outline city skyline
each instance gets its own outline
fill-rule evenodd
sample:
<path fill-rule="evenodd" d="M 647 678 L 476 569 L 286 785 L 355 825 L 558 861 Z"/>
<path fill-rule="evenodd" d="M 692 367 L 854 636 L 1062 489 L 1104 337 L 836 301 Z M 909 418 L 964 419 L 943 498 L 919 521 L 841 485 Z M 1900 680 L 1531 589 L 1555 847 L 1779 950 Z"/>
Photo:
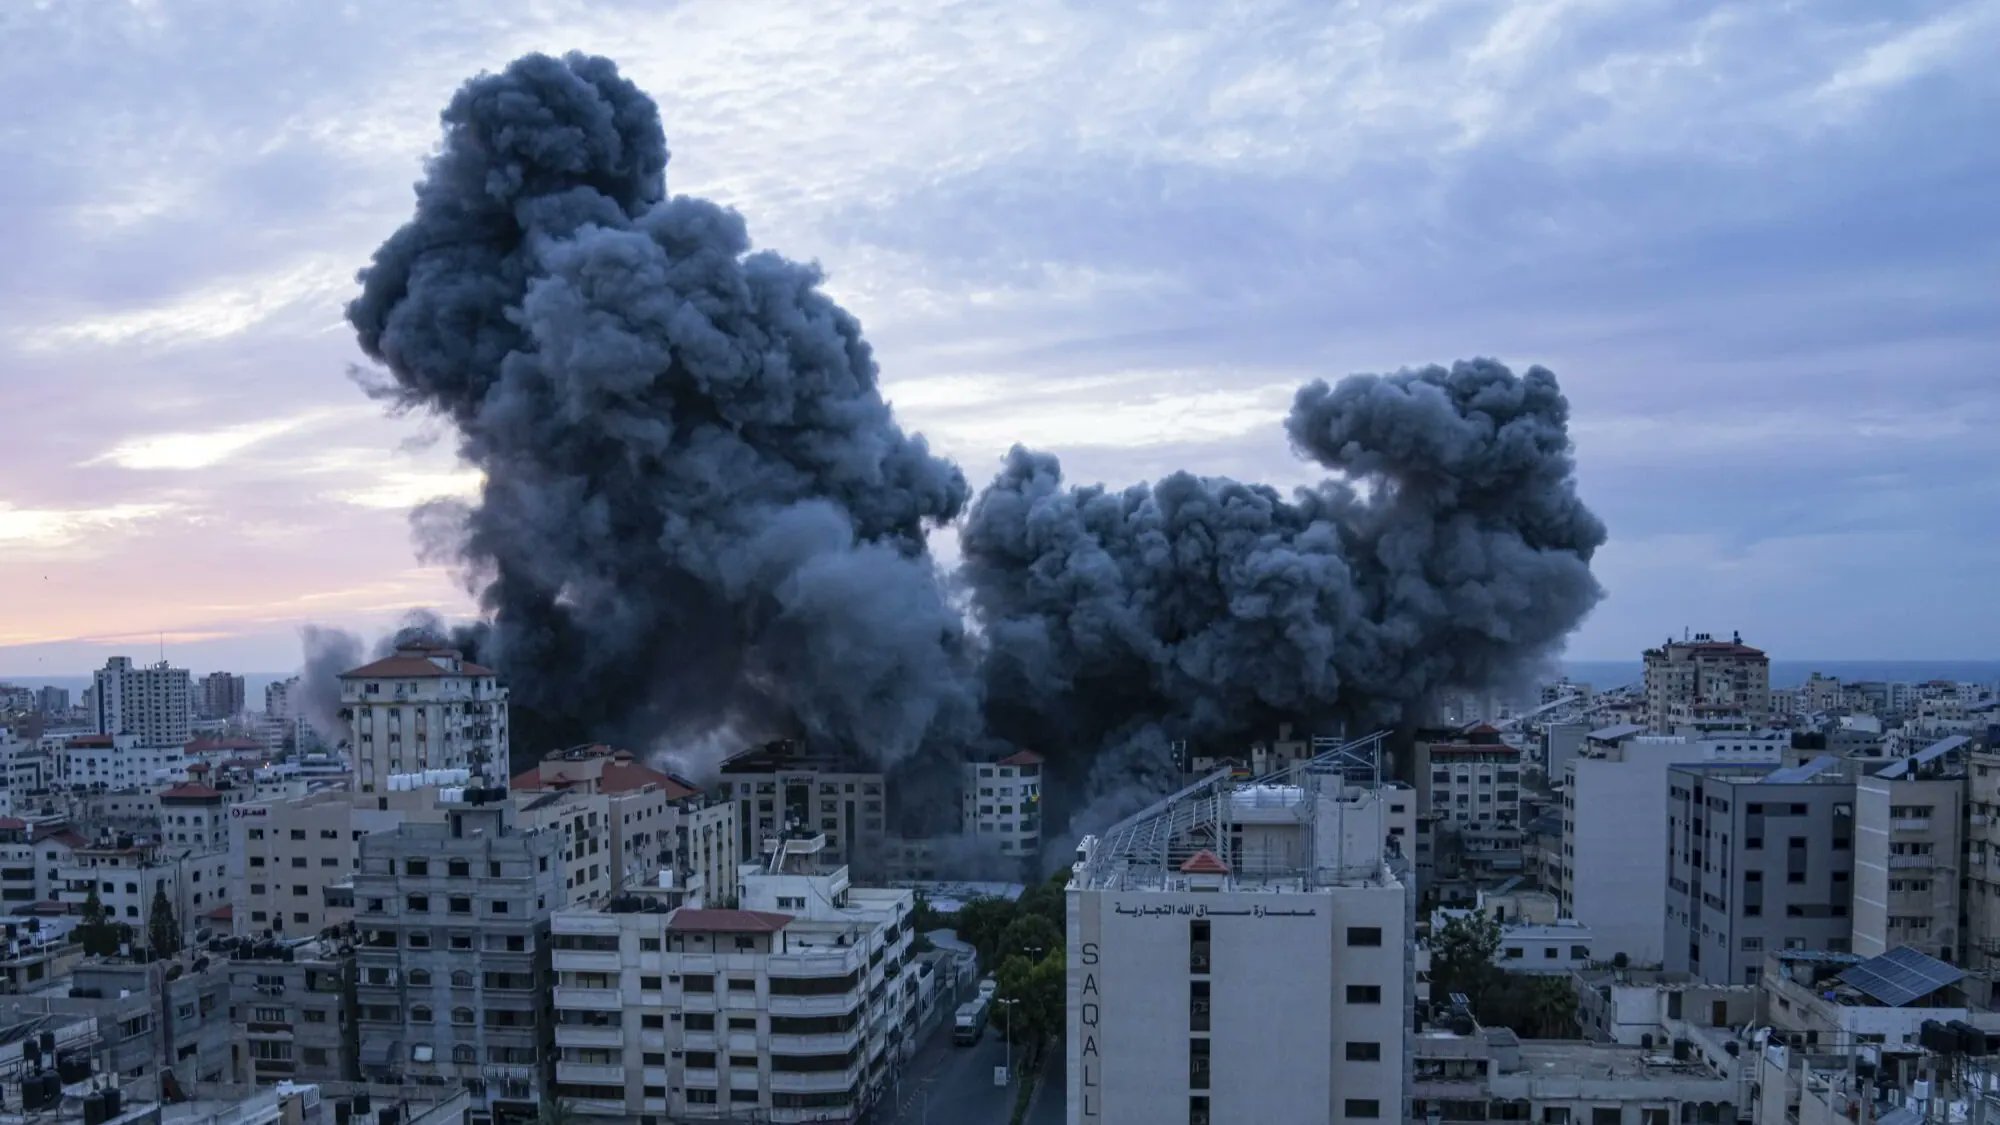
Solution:
<path fill-rule="evenodd" d="M 1668 15 L 1523 5 L 1496 12 L 1444 5 L 1326 19 L 1303 6 L 1218 25 L 1186 8 L 1137 25 L 1075 10 L 963 8 L 824 26 L 793 9 L 604 15 L 555 5 L 528 19 L 438 7 L 386 44 L 368 7 L 250 19 L 152 10 L 44 11 L 9 21 L 24 49 L 0 86 L 46 110 L 7 134 L 23 195 L 0 229 L 40 269 L 0 282 L 0 414 L 28 420 L 0 451 L 0 579 L 14 594 L 0 632 L 0 676 L 83 675 L 114 653 L 145 661 L 162 641 L 180 666 L 278 672 L 297 666 L 297 627 L 319 621 L 374 636 L 416 605 L 464 614 L 470 603 L 445 569 L 417 562 L 405 513 L 419 501 L 473 486 L 435 422 L 386 417 L 345 378 L 360 357 L 338 316 L 370 247 L 403 216 L 442 101 L 466 75 L 531 48 L 611 51 L 661 102 L 673 155 L 668 184 L 739 207 L 758 245 L 823 263 L 832 293 L 862 318 L 899 416 L 982 485 L 1015 439 L 1058 451 L 1075 477 L 1123 484 L 1182 467 L 1288 485 L 1308 479 L 1278 430 L 1292 388 L 1305 379 L 1484 355 L 1553 367 L 1572 401 L 1581 493 L 1612 529 L 1594 568 L 1610 594 L 1570 641 L 1571 660 L 1627 659 L 1681 625 L 1741 632 L 1775 655 L 1820 658 L 1974 658 L 2000 621 L 1978 564 L 1991 535 L 1961 516 L 1995 500 L 1980 440 L 2000 411 L 1987 371 L 2000 342 L 1982 274 L 1994 247 L 1979 198 L 2000 157 L 1960 142 L 1996 91 L 1969 47 L 2000 24 L 2000 7 L 1976 3 L 1856 15 L 1709 8 Z M 952 37 L 970 19 L 985 33 L 974 51 Z"/>

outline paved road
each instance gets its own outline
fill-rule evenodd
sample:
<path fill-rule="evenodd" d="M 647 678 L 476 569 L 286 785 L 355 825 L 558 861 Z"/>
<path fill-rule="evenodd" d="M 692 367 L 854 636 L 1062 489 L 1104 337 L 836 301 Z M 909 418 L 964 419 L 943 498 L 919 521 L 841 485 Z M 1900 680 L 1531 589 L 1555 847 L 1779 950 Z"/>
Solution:
<path fill-rule="evenodd" d="M 1012 1086 L 1000 1088 L 993 1085 L 993 1070 L 1005 1061 L 1005 1047 L 999 1034 L 989 1029 L 978 1044 L 962 1048 L 951 1043 L 951 1027 L 948 1018 L 903 1072 L 900 1083 L 900 1104 L 873 1119 L 880 1125 L 1008 1125 L 1015 1095 Z M 928 1118 L 924 1091 L 928 1090 Z"/>

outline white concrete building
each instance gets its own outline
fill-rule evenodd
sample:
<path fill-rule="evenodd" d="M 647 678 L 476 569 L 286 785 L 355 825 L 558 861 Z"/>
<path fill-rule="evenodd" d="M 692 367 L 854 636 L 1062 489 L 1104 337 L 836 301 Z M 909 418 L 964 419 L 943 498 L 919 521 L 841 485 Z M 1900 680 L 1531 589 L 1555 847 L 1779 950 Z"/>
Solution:
<path fill-rule="evenodd" d="M 1778 764 L 1790 740 L 1782 735 L 1735 734 L 1713 739 L 1674 735 L 1647 735 L 1638 724 L 1622 724 L 1593 731 L 1567 767 L 1563 794 L 1564 844 L 1556 881 L 1565 914 L 1591 928 L 1597 959 L 1609 960 L 1622 952 L 1632 963 L 1658 965 L 1664 956 L 1667 886 L 1667 772 L 1675 764 L 1710 761 Z"/>
<path fill-rule="evenodd" d="M 910 1047 L 919 990 L 912 941 L 914 897 L 910 892 L 851 887 L 845 868 L 820 869 L 825 840 L 815 836 L 785 841 L 766 866 L 746 866 L 740 875 L 743 909 L 666 908 L 666 893 L 644 892 L 592 908 L 567 908 L 553 917 L 558 1095 L 581 1117 L 622 1120 L 749 1119 L 778 1123 L 852 1119 L 878 1098 L 890 1070 Z"/>
<path fill-rule="evenodd" d="M 1462 731 L 1457 739 L 1415 743 L 1415 778 L 1420 831 L 1427 846 L 1419 854 L 1430 861 L 1419 869 L 1433 871 L 1441 878 L 1460 876 L 1503 877 L 1523 870 L 1521 803 L 1522 754 L 1519 748 L 1503 742 L 1497 728 L 1481 725 Z"/>
<path fill-rule="evenodd" d="M 189 740 L 193 712 L 193 693 L 188 670 L 170 667 L 165 661 L 141 668 L 126 657 L 114 657 L 93 674 L 92 699 L 96 734 L 133 734 L 141 744 L 151 746 L 181 746 Z"/>
<path fill-rule="evenodd" d="M 58 898 L 76 912 L 87 902 L 94 884 L 109 920 L 133 926 L 137 943 L 146 943 L 150 910 L 156 890 L 163 890 L 187 943 L 203 928 L 214 928 L 216 911 L 228 906 L 227 852 L 162 847 L 158 842 L 116 836 L 77 848 L 57 867 Z"/>
<path fill-rule="evenodd" d="M 1406 1037 L 1412 1006 L 1412 891 L 1385 859 L 1388 791 L 1348 779 L 1371 768 L 1380 745 L 1371 741 L 1326 753 L 1289 772 L 1293 784 L 1235 786 L 1225 781 L 1194 786 L 1081 843 L 1068 891 L 1067 1104 L 1071 1125 L 1107 1122 L 1398 1122 L 1407 1120 Z"/>
<path fill-rule="evenodd" d="M 740 856 L 761 856 L 767 843 L 791 830 L 826 836 L 825 862 L 846 865 L 865 877 L 877 877 L 886 870 L 888 854 L 883 774 L 851 759 L 810 749 L 795 740 L 775 740 L 731 756 L 719 768 L 721 789 L 735 802 Z"/>
<path fill-rule="evenodd" d="M 1770 721 L 1769 659 L 1763 651 L 1741 643 L 1740 635 L 1722 642 L 1703 632 L 1683 641 L 1671 641 L 1643 653 L 1647 727 L 1663 733 L 1681 724 L 1711 717 L 1723 717 L 1757 726 Z"/>
<path fill-rule="evenodd" d="M 961 831 L 977 841 L 994 844 L 1003 857 L 1034 857 L 1040 849 L 1042 757 L 1030 751 L 1020 751 L 993 761 L 968 762 L 962 766 Z"/>
<path fill-rule="evenodd" d="M 359 791 L 372 794 L 385 788 L 388 776 L 442 769 L 469 769 L 494 784 L 505 785 L 508 763 L 508 693 L 490 669 L 463 660 L 457 650 L 421 645 L 399 647 L 394 655 L 341 674 L 342 711 L 350 725 L 350 747 Z"/>
<path fill-rule="evenodd" d="M 572 898 L 587 897 L 600 878 L 603 892 L 656 883 L 663 869 L 688 901 L 721 901 L 732 897 L 740 858 L 735 801 L 711 797 L 693 784 L 641 763 L 628 751 L 602 746 L 584 746 L 549 752 L 535 767 L 519 772 L 509 784 L 523 808 L 524 822 L 538 822 L 531 802 L 559 795 L 589 808 L 606 827 L 594 851 L 590 840 L 578 839 L 565 848 L 565 864 L 583 863 L 571 873 L 587 882 L 571 882 Z M 558 804 L 551 803 L 549 816 L 562 811 Z M 588 870 L 594 863 L 602 869 L 596 876 Z"/>
<path fill-rule="evenodd" d="M 183 744 L 149 745 L 130 734 L 82 734 L 44 738 L 43 743 L 54 771 L 53 782 L 76 788 L 97 786 L 107 789 L 154 786 L 186 779 L 187 760 Z"/>

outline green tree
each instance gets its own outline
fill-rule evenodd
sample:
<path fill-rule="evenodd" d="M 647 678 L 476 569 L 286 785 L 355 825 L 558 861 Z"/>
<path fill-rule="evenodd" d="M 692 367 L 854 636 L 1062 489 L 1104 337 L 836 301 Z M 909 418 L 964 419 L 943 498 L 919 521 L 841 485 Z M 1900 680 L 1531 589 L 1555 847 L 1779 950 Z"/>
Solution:
<path fill-rule="evenodd" d="M 574 1125 L 577 1119 L 569 1104 L 558 1098 L 547 1098 L 541 1102 L 536 1119 L 537 1125 Z"/>
<path fill-rule="evenodd" d="M 1434 1002 L 1446 1002 L 1452 993 L 1462 993 L 1476 1002 L 1501 974 L 1494 961 L 1501 944 L 1501 926 L 1493 917 L 1475 912 L 1452 917 L 1431 932 L 1430 994 Z"/>
<path fill-rule="evenodd" d="M 100 898 L 94 882 L 83 905 L 80 922 L 76 929 L 77 936 L 85 954 L 91 956 L 110 956 L 119 952 L 119 934 Z"/>
<path fill-rule="evenodd" d="M 1071 873 L 1065 868 L 1042 882 L 1029 886 L 1016 902 L 1017 913 L 1037 915 L 1047 919 L 1060 932 L 1066 924 L 1066 887 Z"/>
<path fill-rule="evenodd" d="M 1063 942 L 1063 933 L 1061 928 L 1040 913 L 1019 913 L 1003 930 L 998 942 L 998 953 L 1003 958 L 1019 955 L 1039 957 L 1061 946 Z"/>
<path fill-rule="evenodd" d="M 1002 948 L 1002 935 L 1015 916 L 1014 904 L 1003 899 L 987 897 L 974 899 L 966 903 L 957 914 L 955 924 L 958 937 L 978 951 L 981 964 L 989 967 L 998 961 Z"/>
<path fill-rule="evenodd" d="M 172 907 L 164 893 L 164 884 L 157 884 L 155 894 L 149 907 L 148 926 L 148 944 L 154 956 L 169 956 L 180 951 L 181 932 Z"/>
<path fill-rule="evenodd" d="M 1486 989 L 1477 1002 L 1478 1016 L 1485 1025 L 1508 1027 L 1524 1038 L 1570 1038 L 1577 1034 L 1575 1020 L 1576 998 L 1568 975 L 1502 973 Z"/>
<path fill-rule="evenodd" d="M 1019 954 L 1005 958 L 996 974 L 997 995 L 1000 1000 L 1013 1001 L 1011 1012 L 996 1007 L 990 1018 L 1006 1034 L 1010 1024 L 1013 1041 L 1018 1044 L 1034 1044 L 1053 1040 L 1063 1035 L 1065 1023 L 1066 957 L 1059 946 L 1035 960 Z"/>

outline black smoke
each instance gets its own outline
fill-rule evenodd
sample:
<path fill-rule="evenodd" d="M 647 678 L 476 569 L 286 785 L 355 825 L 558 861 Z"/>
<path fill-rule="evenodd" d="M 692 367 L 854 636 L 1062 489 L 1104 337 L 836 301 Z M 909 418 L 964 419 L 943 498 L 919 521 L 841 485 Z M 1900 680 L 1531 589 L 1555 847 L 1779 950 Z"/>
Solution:
<path fill-rule="evenodd" d="M 1182 473 L 1121 491 L 1065 485 L 1055 458 L 1017 448 L 964 520 L 965 564 L 953 587 L 925 553 L 926 531 L 958 520 L 970 499 L 961 474 L 893 420 L 856 320 L 821 293 L 817 269 L 756 251 L 735 212 L 666 191 L 667 151 L 654 105 L 602 58 L 532 56 L 466 84 L 444 113 L 444 140 L 418 187 L 415 217 L 379 249 L 348 312 L 365 350 L 388 372 L 372 393 L 449 419 L 485 482 L 476 504 L 424 508 L 419 537 L 457 563 L 480 594 L 486 624 L 458 640 L 510 681 L 519 755 L 591 737 L 653 747 L 731 730 L 806 737 L 937 782 L 967 748 L 1030 747 L 1095 797 L 1166 786 L 1169 742 L 1230 751 L 1281 723 L 1400 724 L 1441 688 L 1477 687 L 1550 653 L 1600 596 L 1587 564 L 1605 532 L 1575 496 L 1565 402 L 1549 372 L 1483 361 L 1304 387 L 1287 424 L 1293 447 L 1337 475 L 1298 493 Z"/>
<path fill-rule="evenodd" d="M 1086 781 L 1085 796 L 1113 795 L 1112 808 L 1172 780 L 1171 742 L 1227 751 L 1286 722 L 1356 730 L 1418 722 L 1429 699 L 1443 689 L 1486 685 L 1551 653 L 1601 596 L 1587 564 L 1606 531 L 1575 494 L 1565 401 L 1549 371 L 1535 367 L 1518 377 L 1495 361 L 1477 360 L 1439 368 L 1310 384 L 1300 390 L 1286 424 L 1294 449 L 1341 475 L 1288 497 L 1269 487 L 1182 473 L 1119 491 L 1064 487 L 1056 458 L 1016 447 L 999 476 L 974 504 L 963 535 L 964 569 L 984 633 L 987 717 L 997 735 L 1044 752 L 1053 771 Z"/>
<path fill-rule="evenodd" d="M 655 105 L 603 58 L 533 56 L 467 83 L 443 113 L 444 140 L 417 189 L 416 215 L 378 250 L 347 313 L 365 349 L 392 377 L 374 390 L 400 407 L 433 411 L 455 423 L 463 457 L 486 474 L 479 500 L 451 521 L 428 509 L 424 527 L 451 540 L 491 622 L 477 656 L 506 670 L 522 723 L 525 756 L 586 736 L 640 743 L 742 723 L 858 748 L 886 763 L 972 732 L 978 708 L 964 630 L 923 547 L 927 529 L 953 521 L 969 497 L 962 475 L 898 427 L 878 390 L 876 363 L 855 319 L 820 292 L 818 270 L 751 247 L 741 216 L 704 200 L 666 194 L 667 151 Z"/>

